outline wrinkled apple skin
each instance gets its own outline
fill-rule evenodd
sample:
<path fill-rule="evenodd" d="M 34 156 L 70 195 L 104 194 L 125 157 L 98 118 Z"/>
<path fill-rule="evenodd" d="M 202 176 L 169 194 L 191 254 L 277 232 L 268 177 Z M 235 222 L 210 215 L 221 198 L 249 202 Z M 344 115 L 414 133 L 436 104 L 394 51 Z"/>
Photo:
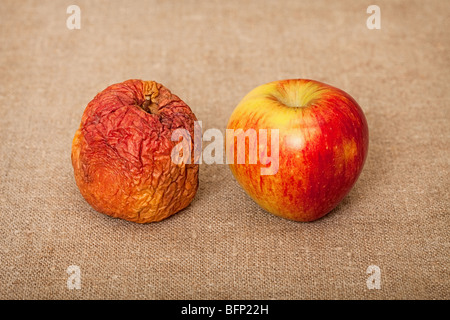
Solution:
<path fill-rule="evenodd" d="M 189 205 L 197 192 L 199 165 L 194 163 L 192 155 L 190 164 L 175 164 L 171 158 L 172 149 L 179 141 L 171 141 L 172 132 L 178 128 L 188 130 L 192 139 L 194 135 L 194 123 L 197 119 L 187 104 L 162 85 L 153 81 L 129 80 L 122 83 L 112 85 L 101 92 L 88 104 L 83 114 L 80 126 L 73 140 L 71 157 L 76 183 L 82 195 L 95 210 L 110 216 L 140 223 L 146 223 L 160 221 L 176 213 Z M 145 100 L 151 103 L 145 111 Z M 195 145 L 191 140 L 191 156 Z"/>

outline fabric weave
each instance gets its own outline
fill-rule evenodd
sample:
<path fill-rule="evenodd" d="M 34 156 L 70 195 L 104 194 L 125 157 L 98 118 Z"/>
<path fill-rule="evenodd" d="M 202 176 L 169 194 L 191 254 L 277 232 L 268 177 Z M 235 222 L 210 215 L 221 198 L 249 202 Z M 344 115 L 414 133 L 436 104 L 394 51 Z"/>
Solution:
<path fill-rule="evenodd" d="M 369 30 L 366 25 L 368 4 L 358 1 L 147 1 L 76 1 L 81 10 L 81 29 L 72 31 L 66 27 L 68 1 L 21 1 L 1 0 L 0 5 L 0 111 L 0 299 L 450 299 L 449 246 L 449 180 L 450 96 L 447 85 L 450 81 L 449 1 L 376 1 L 381 10 L 381 30 Z M 343 89 L 357 100 L 367 116 L 370 137 L 369 154 L 363 171 L 353 190 L 333 212 L 314 223 L 299 223 L 278 218 L 260 209 L 237 184 L 225 164 L 201 165 L 199 190 L 190 207 L 160 223 L 143 225 L 116 219 L 95 212 L 83 199 L 75 184 L 70 158 L 72 140 L 87 102 L 109 85 L 133 78 L 159 81 L 186 102 L 202 122 L 203 129 L 216 128 L 224 132 L 229 116 L 244 95 L 258 85 L 276 80 L 295 78 L 315 79 Z M 381 270 L 381 289 L 368 290 L 366 269 L 373 264 Z M 79 266 L 82 289 L 68 289 L 68 266 Z"/>

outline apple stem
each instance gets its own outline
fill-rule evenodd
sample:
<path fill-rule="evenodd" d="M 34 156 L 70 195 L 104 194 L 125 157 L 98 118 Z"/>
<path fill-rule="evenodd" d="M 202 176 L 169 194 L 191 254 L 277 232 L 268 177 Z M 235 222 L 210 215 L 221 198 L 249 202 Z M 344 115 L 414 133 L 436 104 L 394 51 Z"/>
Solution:
<path fill-rule="evenodd" d="M 141 107 L 145 112 L 152 114 L 158 114 L 158 108 L 157 104 L 156 104 L 151 101 L 151 97 L 150 95 L 146 95 L 145 98 L 145 100 Z"/>

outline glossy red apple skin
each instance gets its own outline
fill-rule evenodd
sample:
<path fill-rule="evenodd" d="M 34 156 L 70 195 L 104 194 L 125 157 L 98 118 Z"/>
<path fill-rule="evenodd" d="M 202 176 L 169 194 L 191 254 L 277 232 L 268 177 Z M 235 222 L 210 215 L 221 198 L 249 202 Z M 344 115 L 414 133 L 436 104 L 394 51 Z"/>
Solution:
<path fill-rule="evenodd" d="M 368 153 L 369 135 L 367 122 L 362 110 L 356 101 L 347 93 L 332 86 L 313 80 L 294 79 L 273 82 L 257 87 L 244 97 L 230 117 L 227 129 L 268 129 L 279 129 L 279 158 L 278 171 L 272 175 L 261 175 L 261 168 L 268 166 L 261 164 L 259 152 L 257 164 L 248 164 L 248 153 L 252 151 L 247 142 L 245 164 L 237 164 L 236 158 L 230 160 L 230 154 L 237 155 L 237 143 L 227 146 L 227 155 L 233 175 L 249 196 L 268 212 L 287 219 L 298 221 L 314 221 L 324 216 L 337 206 L 353 187 L 362 170 Z"/>

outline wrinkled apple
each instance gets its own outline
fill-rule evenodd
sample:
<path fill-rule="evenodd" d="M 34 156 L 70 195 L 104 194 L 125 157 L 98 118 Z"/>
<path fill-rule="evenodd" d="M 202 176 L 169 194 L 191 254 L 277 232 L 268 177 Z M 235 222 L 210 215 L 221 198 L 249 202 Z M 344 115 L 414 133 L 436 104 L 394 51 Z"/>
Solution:
<path fill-rule="evenodd" d="M 162 85 L 153 81 L 129 80 L 122 83 L 112 85 L 101 92 L 88 104 L 83 114 L 80 126 L 75 135 L 72 146 L 72 161 L 76 183 L 82 195 L 95 210 L 110 216 L 140 223 L 144 223 L 160 221 L 178 212 L 189 205 L 197 192 L 199 167 L 194 160 L 175 164 L 171 158 L 172 149 L 179 142 L 171 140 L 174 129 L 183 129 L 193 135 L 196 118 L 188 105 Z"/>

